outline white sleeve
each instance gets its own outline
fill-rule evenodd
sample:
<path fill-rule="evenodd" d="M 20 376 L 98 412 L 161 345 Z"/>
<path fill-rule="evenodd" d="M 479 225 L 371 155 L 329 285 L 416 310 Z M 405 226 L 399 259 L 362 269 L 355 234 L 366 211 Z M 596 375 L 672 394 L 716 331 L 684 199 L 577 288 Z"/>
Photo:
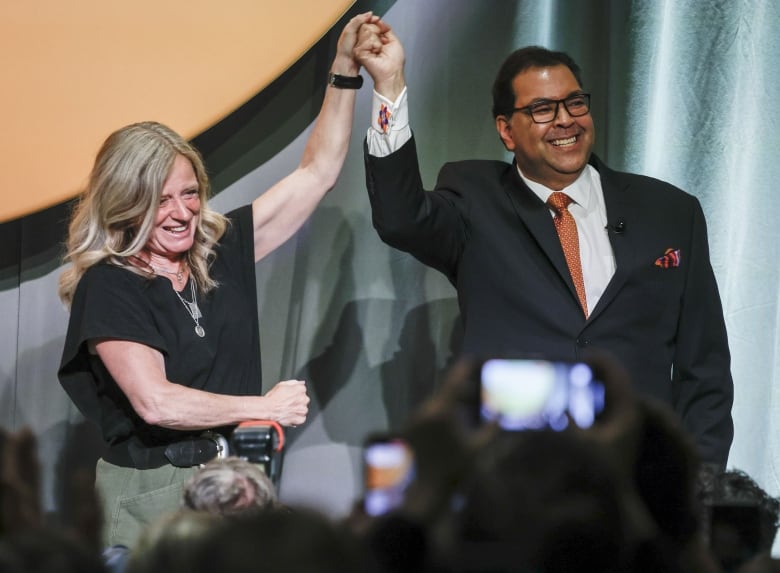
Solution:
<path fill-rule="evenodd" d="M 409 126 L 408 119 L 407 88 L 405 87 L 394 103 L 390 101 L 375 91 L 373 93 L 372 116 L 371 124 L 367 134 L 367 144 L 369 154 L 376 157 L 386 157 L 404 145 L 411 137 L 411 130 Z"/>

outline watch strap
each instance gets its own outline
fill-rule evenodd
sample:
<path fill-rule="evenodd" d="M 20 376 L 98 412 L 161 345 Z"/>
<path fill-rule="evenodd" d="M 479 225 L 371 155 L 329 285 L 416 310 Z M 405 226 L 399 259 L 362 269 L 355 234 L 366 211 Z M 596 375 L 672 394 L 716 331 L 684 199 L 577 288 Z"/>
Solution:
<path fill-rule="evenodd" d="M 345 89 L 360 89 L 363 84 L 363 78 L 361 75 L 353 76 L 346 76 L 330 72 L 328 75 L 328 85 L 336 88 Z"/>

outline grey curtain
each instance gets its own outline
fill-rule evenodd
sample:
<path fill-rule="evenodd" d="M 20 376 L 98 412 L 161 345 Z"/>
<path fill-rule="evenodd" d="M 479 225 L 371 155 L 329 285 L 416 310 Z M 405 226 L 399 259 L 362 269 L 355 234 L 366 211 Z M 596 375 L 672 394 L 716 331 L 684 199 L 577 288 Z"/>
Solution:
<path fill-rule="evenodd" d="M 711 254 L 724 305 L 733 359 L 736 434 L 729 465 L 745 470 L 773 495 L 778 495 L 780 451 L 775 412 L 780 396 L 780 359 L 777 349 L 780 330 L 778 251 L 780 204 L 772 185 L 780 179 L 780 135 L 773 105 L 779 92 L 780 4 L 772 0 L 548 0 L 400 0 L 362 3 L 383 13 L 406 47 L 411 119 L 422 161 L 423 179 L 430 188 L 443 162 L 467 158 L 506 158 L 490 116 L 490 87 L 502 59 L 515 47 L 534 43 L 569 52 L 582 65 L 587 89 L 592 92 L 598 154 L 612 167 L 666 179 L 700 198 L 708 220 Z M 335 515 L 347 512 L 361 489 L 360 447 L 368 432 L 398 428 L 420 402 L 435 391 L 442 373 L 458 349 L 460 330 L 454 290 L 442 276 L 381 243 L 371 227 L 362 160 L 362 142 L 370 117 L 370 88 L 360 92 L 351 151 L 339 182 L 301 232 L 257 266 L 265 388 L 286 377 L 306 378 L 313 398 L 312 416 L 306 426 L 290 432 L 280 492 L 286 502 L 311 504 Z M 0 346 L 0 414 L 5 427 L 31 426 L 39 434 L 46 467 L 46 506 L 54 510 L 63 504 L 57 493 L 79 459 L 91 461 L 98 444 L 59 388 L 55 374 L 68 317 L 55 298 L 57 266 L 51 255 L 23 258 L 16 278 L 1 277 L 0 309 L 6 318 Z M 232 138 L 246 143 L 239 153 L 214 152 L 217 195 L 212 202 L 223 211 L 249 201 L 297 165 L 308 130 L 296 133 L 258 163 L 253 152 L 280 135 L 278 130 L 244 125 Z M 280 125 L 319 106 L 314 96 L 278 118 Z M 324 79 L 322 64 L 309 71 L 312 94 Z M 19 236 L 33 237 L 36 230 L 30 228 Z"/>

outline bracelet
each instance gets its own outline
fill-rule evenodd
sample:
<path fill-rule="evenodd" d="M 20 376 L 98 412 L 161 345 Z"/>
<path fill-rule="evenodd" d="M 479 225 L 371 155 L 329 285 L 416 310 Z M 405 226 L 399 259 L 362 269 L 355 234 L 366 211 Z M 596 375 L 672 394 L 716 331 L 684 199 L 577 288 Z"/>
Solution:
<path fill-rule="evenodd" d="M 330 72 L 328 75 L 328 85 L 336 88 L 345 89 L 360 89 L 363 84 L 363 78 L 361 75 L 355 76 L 346 76 Z"/>

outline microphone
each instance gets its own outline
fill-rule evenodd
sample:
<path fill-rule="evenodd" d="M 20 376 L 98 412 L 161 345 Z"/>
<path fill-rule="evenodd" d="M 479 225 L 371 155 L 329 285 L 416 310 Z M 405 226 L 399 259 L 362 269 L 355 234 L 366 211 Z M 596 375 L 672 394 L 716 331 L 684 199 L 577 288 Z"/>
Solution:
<path fill-rule="evenodd" d="M 626 225 L 625 221 L 623 217 L 618 217 L 616 222 L 612 225 L 606 225 L 607 230 L 612 231 L 615 235 L 623 234 L 626 230 Z"/>

